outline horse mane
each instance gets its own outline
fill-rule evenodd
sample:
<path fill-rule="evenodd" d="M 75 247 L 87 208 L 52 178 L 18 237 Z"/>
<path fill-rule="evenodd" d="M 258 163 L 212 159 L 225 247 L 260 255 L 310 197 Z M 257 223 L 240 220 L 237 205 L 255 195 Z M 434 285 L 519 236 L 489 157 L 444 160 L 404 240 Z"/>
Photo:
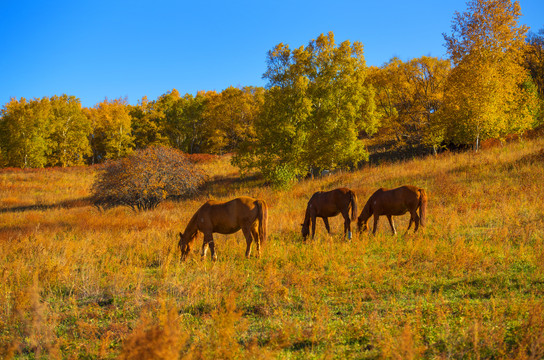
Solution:
<path fill-rule="evenodd" d="M 309 200 L 306 208 L 305 217 L 302 225 L 305 226 L 310 226 L 310 212 L 311 206 L 310 206 L 313 202 L 318 194 L 323 193 L 321 192 L 315 192 Z"/>
<path fill-rule="evenodd" d="M 304 221 L 303 222 L 302 226 L 306 226 L 309 227 L 310 223 L 310 205 L 309 207 L 310 202 L 309 202 L 306 208 Z"/>
<path fill-rule="evenodd" d="M 200 210 L 199 208 L 194 214 L 191 218 L 186 227 L 183 233 L 186 237 L 190 233 L 191 237 L 195 236 L 198 230 L 198 223 L 197 221 Z"/>
<path fill-rule="evenodd" d="M 373 194 L 368 200 L 365 205 L 359 217 L 359 221 L 362 222 L 366 222 L 372 215 L 372 203 L 374 196 Z"/>

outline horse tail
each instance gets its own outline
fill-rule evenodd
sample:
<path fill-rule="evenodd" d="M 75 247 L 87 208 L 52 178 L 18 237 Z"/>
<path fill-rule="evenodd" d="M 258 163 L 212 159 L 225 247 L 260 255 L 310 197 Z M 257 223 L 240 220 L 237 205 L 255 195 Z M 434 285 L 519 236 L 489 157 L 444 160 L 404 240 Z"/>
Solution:
<path fill-rule="evenodd" d="M 350 194 L 351 212 L 351 220 L 354 221 L 356 220 L 357 216 L 357 198 L 356 194 L 352 191 L 350 189 Z"/>
<path fill-rule="evenodd" d="M 427 203 L 427 195 L 424 189 L 418 189 L 419 193 L 419 205 L 420 225 L 425 226 L 426 217 Z"/>
<path fill-rule="evenodd" d="M 256 201 L 257 211 L 258 209 L 257 217 L 259 221 L 259 226 L 258 230 L 259 232 L 259 236 L 261 243 L 266 242 L 267 234 L 268 211 L 266 203 L 262 200 L 258 200 Z"/>

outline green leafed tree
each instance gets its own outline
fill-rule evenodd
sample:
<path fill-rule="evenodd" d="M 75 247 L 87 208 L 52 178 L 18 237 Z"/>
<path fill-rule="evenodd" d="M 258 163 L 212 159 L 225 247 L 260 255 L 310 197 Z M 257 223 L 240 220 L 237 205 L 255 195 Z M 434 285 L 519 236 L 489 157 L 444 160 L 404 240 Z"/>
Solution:
<path fill-rule="evenodd" d="M 48 117 L 50 106 L 50 102 L 48 98 L 44 98 L 27 101 L 24 97 L 19 100 L 13 99 L 2 107 L 0 121 L 0 151 L 2 155 L 4 165 L 8 166 L 25 168 L 28 167 L 42 167 L 47 164 L 48 146 Z"/>
<path fill-rule="evenodd" d="M 198 92 L 196 96 L 190 94 L 186 94 L 178 99 L 167 114 L 167 125 L 172 146 L 190 154 L 202 152 L 203 144 L 203 130 L 204 124 L 203 113 L 205 109 L 207 101 L 207 97 L 205 92 Z"/>
<path fill-rule="evenodd" d="M 532 126 L 536 108 L 536 93 L 527 85 L 530 78 L 526 69 L 522 66 L 525 49 L 525 39 L 527 28 L 518 24 L 521 13 L 519 2 L 508 0 L 472 0 L 467 3 L 468 7 L 466 12 L 456 14 L 452 23 L 452 35 L 444 35 L 447 48 L 454 66 L 447 82 L 443 109 L 441 113 L 446 140 L 458 144 L 472 144 L 477 150 L 480 141 L 490 138 L 499 138 L 512 133 L 519 133 Z"/>
<path fill-rule="evenodd" d="M 542 126 L 544 123 L 544 28 L 538 31 L 538 33 L 530 33 L 527 39 L 527 49 L 525 57 L 525 66 L 529 71 L 531 75 L 533 83 L 534 83 L 539 95 L 539 112 L 534 126 Z"/>
<path fill-rule="evenodd" d="M 168 143 L 164 121 L 164 115 L 155 106 L 155 101 L 148 101 L 147 97 L 144 96 L 138 103 L 137 105 L 131 106 L 129 104 L 129 114 L 132 120 L 132 134 L 134 138 L 134 144 L 136 149 L 142 149 L 156 145 L 167 145 Z"/>
<path fill-rule="evenodd" d="M 177 90 L 173 90 L 162 95 L 148 107 L 151 109 L 151 120 L 161 133 L 161 138 L 172 147 L 176 148 L 188 153 L 200 152 L 202 148 L 203 136 L 203 113 L 207 99 L 204 92 L 200 92 L 195 96 L 188 94 L 181 96 Z"/>
<path fill-rule="evenodd" d="M 183 120 L 182 120 L 184 111 L 183 106 L 185 102 L 176 89 L 171 89 L 173 90 L 162 95 L 155 101 L 153 103 L 152 107 L 155 113 L 154 121 L 164 132 L 165 137 L 168 139 L 170 146 L 180 149 L 184 148 L 187 130 L 183 124 Z"/>
<path fill-rule="evenodd" d="M 527 40 L 527 48 L 525 58 L 525 66 L 529 71 L 534 82 L 537 85 L 540 97 L 544 99 L 544 27 L 536 33 L 529 33 Z"/>
<path fill-rule="evenodd" d="M 255 124 L 257 137 L 256 141 L 243 145 L 233 161 L 243 168 L 256 167 L 260 169 L 268 180 L 278 183 L 286 183 L 298 176 L 324 169 L 333 169 L 352 166 L 367 158 L 367 153 L 358 137 L 359 132 L 363 130 L 371 132 L 375 123 L 374 118 L 367 113 L 363 113 L 363 109 L 372 109 L 373 91 L 365 84 L 366 70 L 362 44 L 358 42 L 352 43 L 346 41 L 340 44 L 335 43 L 333 32 L 321 35 L 306 46 L 291 50 L 288 45 L 279 44 L 268 53 L 267 70 L 263 77 L 268 81 L 262 112 Z"/>
<path fill-rule="evenodd" d="M 83 164 L 91 154 L 91 149 L 88 137 L 91 132 L 91 125 L 90 121 L 85 115 L 82 109 L 79 99 L 73 96 L 62 95 L 50 97 L 49 128 L 49 136 L 48 138 L 50 155 L 48 157 L 48 164 L 54 166 L 71 166 Z"/>
<path fill-rule="evenodd" d="M 370 133 L 368 125 L 364 123 L 361 108 L 370 95 L 365 83 L 366 71 L 362 44 L 358 42 L 351 44 L 348 40 L 336 46 L 333 34 L 329 32 L 327 36 L 321 35 L 306 48 L 302 63 L 310 68 L 306 70 L 309 81 L 308 95 L 313 108 L 307 125 L 308 135 L 307 147 L 304 153 L 304 162 L 315 170 L 332 169 L 353 165 L 367 158 L 367 153 L 358 137 L 359 132 L 363 129 Z"/>

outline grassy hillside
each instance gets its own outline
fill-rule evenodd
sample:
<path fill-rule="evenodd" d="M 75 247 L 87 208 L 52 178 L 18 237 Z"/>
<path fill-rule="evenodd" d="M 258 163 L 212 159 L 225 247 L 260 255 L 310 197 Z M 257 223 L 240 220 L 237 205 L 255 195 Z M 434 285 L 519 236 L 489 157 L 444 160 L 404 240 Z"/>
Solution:
<path fill-rule="evenodd" d="M 202 197 L 180 202 L 166 202 L 153 211 L 136 213 L 122 207 L 100 212 L 86 203 L 96 169 L 0 170 L 0 358 L 146 358 L 342 358 L 506 358 L 535 359 L 544 357 L 544 143 L 544 139 L 498 147 L 477 153 L 452 154 L 370 167 L 351 173 L 339 173 L 322 179 L 301 181 L 288 191 L 276 191 L 253 179 L 241 181 L 225 157 L 205 165 L 210 170 L 213 180 Z M 350 243 L 342 239 L 341 217 L 330 219 L 334 235 L 328 237 L 320 220 L 315 240 L 303 243 L 299 234 L 306 204 L 312 192 L 346 186 L 357 192 L 360 212 L 367 198 L 379 187 L 394 187 L 410 183 L 427 189 L 429 196 L 427 226 L 422 233 L 403 235 L 409 215 L 395 219 L 401 235 L 391 236 L 385 217 L 376 236 L 356 234 Z M 215 235 L 219 261 L 201 261 L 196 251 L 186 262 L 180 263 L 175 234 L 183 229 L 192 215 L 207 198 L 227 199 L 240 195 L 262 198 L 269 204 L 269 241 L 264 246 L 262 258 L 245 259 L 243 235 Z"/>

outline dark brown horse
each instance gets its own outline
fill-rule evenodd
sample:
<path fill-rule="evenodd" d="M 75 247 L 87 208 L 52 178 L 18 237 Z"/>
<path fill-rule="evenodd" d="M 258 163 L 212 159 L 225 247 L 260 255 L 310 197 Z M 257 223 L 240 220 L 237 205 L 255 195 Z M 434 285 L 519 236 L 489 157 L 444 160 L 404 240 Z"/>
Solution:
<path fill-rule="evenodd" d="M 355 194 L 352 190 L 345 188 L 339 188 L 325 192 L 317 192 L 313 194 L 308 203 L 302 228 L 302 235 L 305 241 L 308 236 L 310 231 L 310 224 L 312 228 L 311 235 L 314 238 L 317 217 L 321 217 L 329 234 L 330 234 L 330 229 L 328 217 L 337 216 L 340 212 L 344 219 L 344 232 L 351 240 L 351 221 L 356 219 L 357 211 L 357 198 Z M 351 220 L 348 213 L 351 207 Z"/>
<path fill-rule="evenodd" d="M 221 202 L 210 200 L 201 206 L 193 216 L 189 222 L 184 232 L 179 234 L 180 239 L 178 245 L 181 251 L 181 257 L 183 261 L 190 252 L 192 244 L 194 241 L 198 232 L 202 232 L 204 236 L 201 255 L 204 259 L 209 246 L 211 253 L 211 257 L 214 262 L 217 258 L 212 233 L 229 234 L 235 233 L 241 229 L 246 239 L 246 258 L 250 256 L 252 242 L 256 241 L 258 256 L 260 256 L 260 244 L 266 241 L 267 221 L 268 212 L 266 203 L 262 200 L 255 199 L 248 197 L 240 197 L 226 202 Z"/>
<path fill-rule="evenodd" d="M 364 231 L 368 230 L 368 222 L 370 217 L 374 215 L 374 223 L 373 234 L 375 234 L 377 229 L 378 220 L 381 215 L 386 215 L 394 235 L 397 233 L 391 216 L 398 216 L 410 212 L 411 216 L 407 231 L 409 230 L 413 221 L 415 225 L 414 233 L 418 230 L 419 224 L 424 226 L 426 213 L 427 200 L 427 196 L 424 189 L 409 185 L 405 185 L 391 190 L 380 188 L 370 197 L 358 218 L 358 227 L 359 231 Z M 416 212 L 419 207 L 419 216 Z"/>

